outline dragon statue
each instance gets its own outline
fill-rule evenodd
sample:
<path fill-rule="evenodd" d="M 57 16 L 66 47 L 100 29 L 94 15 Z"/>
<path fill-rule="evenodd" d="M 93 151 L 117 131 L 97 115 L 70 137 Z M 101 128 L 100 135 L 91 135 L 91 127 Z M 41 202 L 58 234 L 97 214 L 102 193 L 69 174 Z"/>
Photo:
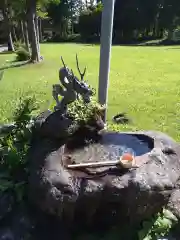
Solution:
<path fill-rule="evenodd" d="M 76 60 L 77 68 L 81 78 L 81 80 L 80 80 L 74 75 L 73 71 L 68 68 L 64 62 L 63 58 L 61 56 L 62 64 L 63 62 L 63 66 L 59 71 L 59 76 L 60 84 L 54 84 L 53 87 L 52 95 L 56 102 L 56 106 L 54 108 L 55 112 L 57 110 L 61 110 L 63 114 L 67 112 L 67 105 L 73 102 L 78 99 L 80 95 L 85 103 L 89 103 L 90 99 L 93 94 L 93 89 L 91 89 L 89 85 L 84 81 L 84 77 L 86 72 L 86 66 L 82 74 L 79 67 L 78 57 L 76 53 Z M 60 101 L 59 99 L 59 95 L 63 97 Z"/>

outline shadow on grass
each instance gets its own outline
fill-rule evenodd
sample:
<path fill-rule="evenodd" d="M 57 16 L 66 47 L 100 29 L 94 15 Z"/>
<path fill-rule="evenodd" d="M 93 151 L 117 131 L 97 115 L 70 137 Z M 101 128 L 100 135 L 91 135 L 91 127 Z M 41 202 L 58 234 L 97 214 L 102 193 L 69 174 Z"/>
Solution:
<path fill-rule="evenodd" d="M 167 50 L 180 50 L 180 46 L 178 47 L 168 47 Z"/>
<path fill-rule="evenodd" d="M 0 55 L 4 55 L 5 53 L 5 55 L 9 54 L 13 54 L 14 52 L 13 51 L 3 50 L 4 51 L 0 52 Z"/>
<path fill-rule="evenodd" d="M 131 41 L 112 43 L 112 46 L 121 46 L 138 47 L 157 47 L 172 46 L 176 46 L 180 45 L 180 40 L 179 42 L 175 42 L 167 39 L 153 39 L 155 40 L 151 40 L 133 41 L 133 40 Z M 40 44 L 56 44 L 54 45 L 61 44 L 74 44 L 88 46 L 100 46 L 100 42 L 94 42 L 76 41 L 61 41 L 57 42 L 53 41 L 45 41 Z"/>
<path fill-rule="evenodd" d="M 2 80 L 4 75 L 4 71 L 1 71 L 0 74 L 0 82 Z"/>
<path fill-rule="evenodd" d="M 48 44 L 53 45 L 51 44 L 57 45 L 62 44 L 60 45 L 66 44 L 70 44 L 83 45 L 88 46 L 97 45 L 97 46 L 101 44 L 99 43 L 89 43 L 81 42 L 67 41 L 62 42 L 60 41 L 58 42 L 48 41 L 46 42 L 42 42 L 41 45 L 46 44 L 44 45 Z"/>
<path fill-rule="evenodd" d="M 15 60 L 16 61 L 10 61 L 8 65 L 3 65 L 5 66 L 0 67 L 0 71 L 3 70 L 5 70 L 11 68 L 20 67 L 31 63 L 31 60 L 30 60 L 19 62 Z"/>

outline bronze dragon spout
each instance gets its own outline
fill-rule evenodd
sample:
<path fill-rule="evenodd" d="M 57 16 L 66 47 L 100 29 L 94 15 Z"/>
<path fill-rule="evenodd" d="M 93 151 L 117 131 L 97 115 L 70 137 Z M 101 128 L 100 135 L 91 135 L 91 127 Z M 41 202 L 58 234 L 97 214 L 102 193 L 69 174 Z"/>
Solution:
<path fill-rule="evenodd" d="M 67 110 L 67 105 L 73 102 L 81 96 L 84 102 L 85 103 L 89 103 L 90 101 L 91 96 L 93 95 L 93 91 L 88 84 L 84 81 L 84 77 L 86 72 L 86 67 L 85 67 L 83 72 L 80 71 L 77 53 L 76 55 L 76 60 L 77 68 L 81 78 L 80 80 L 74 75 L 73 71 L 68 68 L 64 62 L 63 58 L 61 56 L 62 64 L 63 62 L 63 66 L 59 71 L 59 76 L 60 84 L 54 84 L 53 87 L 53 96 L 56 102 L 56 105 L 54 110 L 62 110 L 62 112 L 66 112 Z M 63 99 L 59 100 L 59 99 L 59 95 L 61 95 Z"/>

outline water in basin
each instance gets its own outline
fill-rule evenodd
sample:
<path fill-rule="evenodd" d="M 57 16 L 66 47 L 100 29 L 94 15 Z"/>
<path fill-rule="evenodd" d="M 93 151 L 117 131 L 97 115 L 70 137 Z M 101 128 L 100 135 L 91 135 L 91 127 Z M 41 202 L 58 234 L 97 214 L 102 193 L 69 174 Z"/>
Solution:
<path fill-rule="evenodd" d="M 105 161 L 118 160 L 121 155 L 125 152 L 129 152 L 133 154 L 135 156 L 140 156 L 147 153 L 151 151 L 153 147 L 153 140 L 147 136 L 146 137 L 142 135 L 142 138 L 140 135 L 119 133 L 104 133 L 101 140 L 97 143 L 88 144 L 88 145 L 83 147 L 79 149 L 73 150 L 70 154 L 73 159 L 76 163 L 84 162 Z"/>

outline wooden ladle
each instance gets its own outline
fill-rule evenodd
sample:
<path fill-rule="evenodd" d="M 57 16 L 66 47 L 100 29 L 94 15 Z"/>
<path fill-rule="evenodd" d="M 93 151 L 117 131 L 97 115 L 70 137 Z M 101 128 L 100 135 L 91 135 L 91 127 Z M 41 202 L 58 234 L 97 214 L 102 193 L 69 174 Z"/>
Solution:
<path fill-rule="evenodd" d="M 71 169 L 88 168 L 95 168 L 111 166 L 115 166 L 123 168 L 137 168 L 136 164 L 135 166 L 135 161 L 134 157 L 130 154 L 124 154 L 124 155 L 120 157 L 120 159 L 113 161 L 94 162 L 85 163 L 73 164 L 67 165 L 67 168 Z"/>

